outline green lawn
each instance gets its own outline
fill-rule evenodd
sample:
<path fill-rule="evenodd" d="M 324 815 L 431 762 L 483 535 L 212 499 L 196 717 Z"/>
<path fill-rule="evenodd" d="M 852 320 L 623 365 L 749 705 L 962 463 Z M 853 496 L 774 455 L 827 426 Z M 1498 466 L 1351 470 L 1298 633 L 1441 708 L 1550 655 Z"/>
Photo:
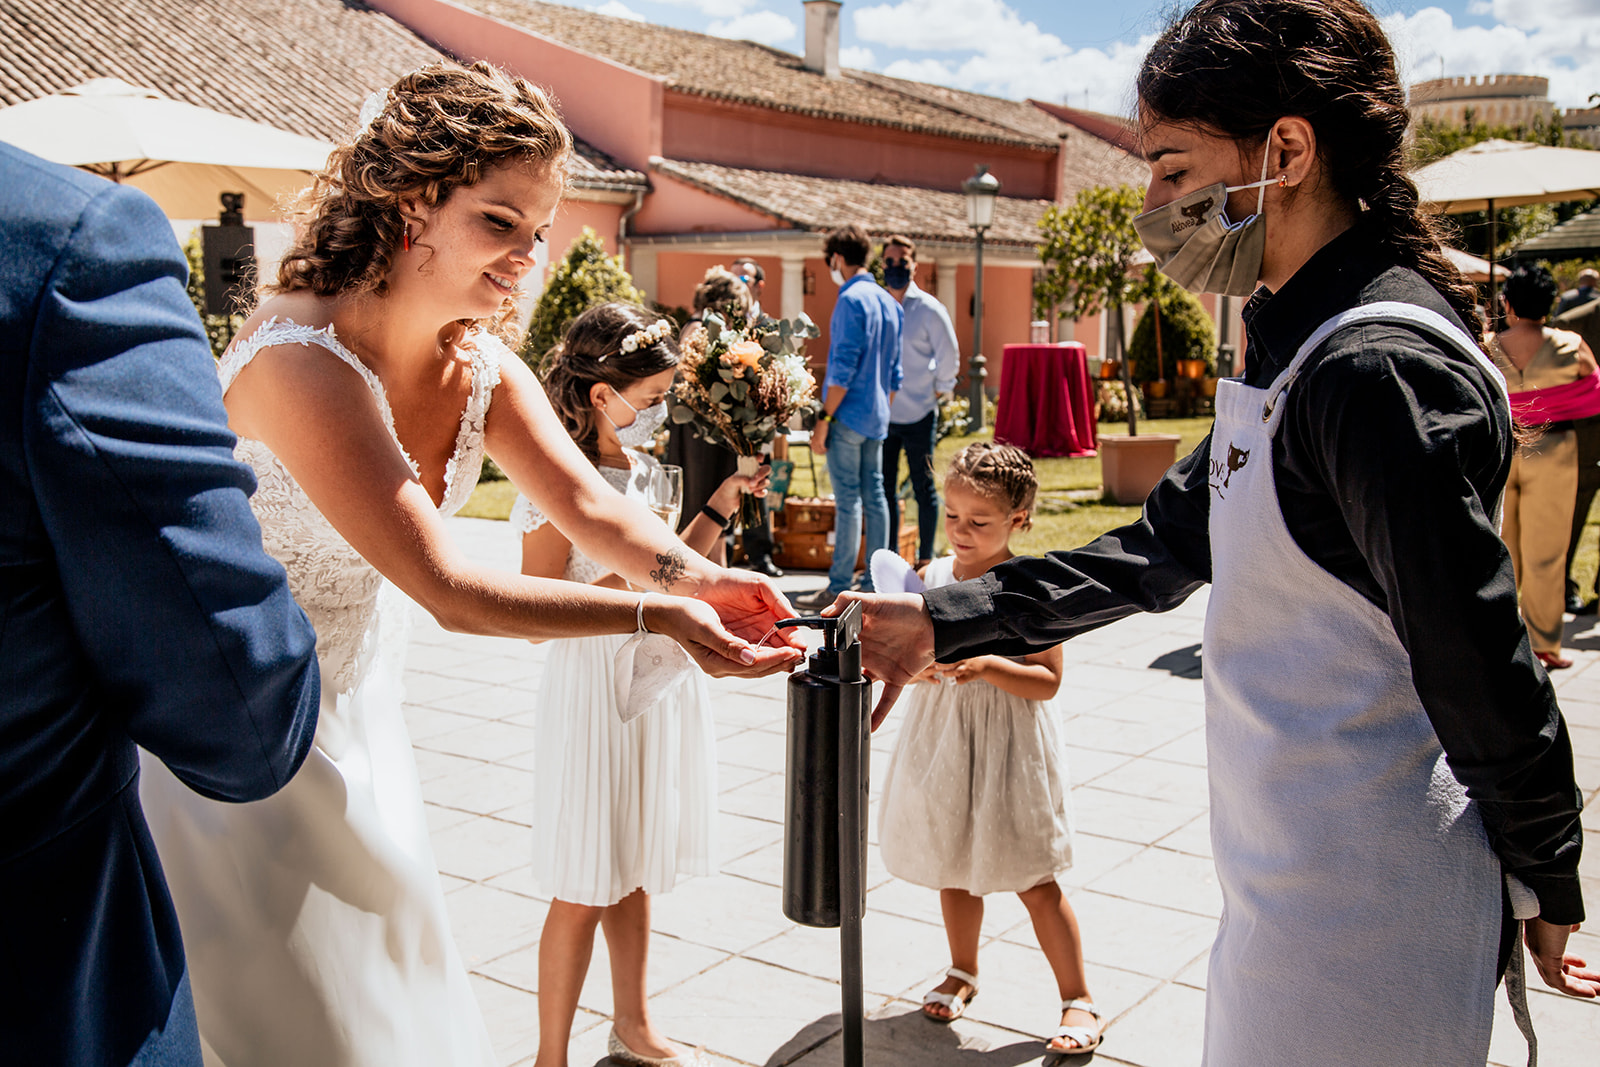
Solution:
<path fill-rule="evenodd" d="M 1094 496 L 1101 484 L 1098 458 L 1079 459 L 1057 458 L 1034 460 L 1041 487 L 1032 529 L 1012 539 L 1012 548 L 1021 554 L 1035 554 L 1082 545 L 1104 532 L 1138 519 L 1140 508 L 1107 504 Z M 516 492 L 509 482 L 481 482 L 461 512 L 464 516 L 505 520 L 509 516 Z M 1581 589 L 1591 590 L 1600 564 L 1600 499 L 1595 500 L 1574 564 L 1574 575 Z M 1181 438 L 1177 449 L 1180 457 L 1195 448 L 1210 428 L 1210 418 L 1146 420 L 1140 424 L 1153 432 L 1178 433 Z M 802 447 L 790 451 L 796 466 L 790 493 L 795 496 L 824 495 L 831 491 L 821 457 L 815 465 L 817 484 L 813 484 L 808 450 Z M 936 450 L 936 464 L 941 470 L 955 452 L 975 438 L 963 437 L 942 440 Z M 942 551 L 944 542 L 941 530 L 938 543 Z"/>

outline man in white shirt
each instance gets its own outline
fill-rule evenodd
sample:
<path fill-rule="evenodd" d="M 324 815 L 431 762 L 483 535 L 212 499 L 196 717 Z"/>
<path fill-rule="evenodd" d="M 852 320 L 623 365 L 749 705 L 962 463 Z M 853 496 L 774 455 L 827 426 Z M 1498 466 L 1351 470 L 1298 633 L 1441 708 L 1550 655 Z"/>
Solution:
<path fill-rule="evenodd" d="M 888 433 L 883 443 L 883 482 L 889 505 L 889 547 L 898 548 L 899 514 L 897 503 L 900 451 L 905 451 L 913 493 L 918 505 L 919 545 L 917 556 L 919 567 L 932 558 L 939 519 L 940 500 L 932 466 L 939 403 L 950 399 L 956 380 L 959 363 L 958 343 L 948 311 L 941 302 L 915 285 L 915 245 L 912 239 L 896 233 L 887 240 L 882 255 L 886 290 L 903 306 L 902 350 L 903 381 L 890 406 Z"/>

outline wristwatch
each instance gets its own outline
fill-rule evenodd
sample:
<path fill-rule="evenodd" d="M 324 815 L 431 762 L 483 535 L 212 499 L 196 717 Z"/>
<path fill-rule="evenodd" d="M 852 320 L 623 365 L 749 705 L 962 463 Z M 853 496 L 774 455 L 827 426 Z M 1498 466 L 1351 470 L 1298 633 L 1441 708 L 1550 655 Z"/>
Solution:
<path fill-rule="evenodd" d="M 817 421 L 827 423 L 831 423 L 837 420 L 835 415 L 824 410 L 820 410 L 817 416 Z"/>

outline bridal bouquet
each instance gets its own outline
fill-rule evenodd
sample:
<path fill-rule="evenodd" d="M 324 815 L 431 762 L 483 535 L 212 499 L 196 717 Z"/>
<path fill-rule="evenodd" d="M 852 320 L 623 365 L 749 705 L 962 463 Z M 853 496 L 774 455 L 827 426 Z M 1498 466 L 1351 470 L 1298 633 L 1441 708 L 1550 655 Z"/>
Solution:
<path fill-rule="evenodd" d="M 796 412 L 815 409 L 816 381 L 798 347 L 821 333 L 806 314 L 792 320 L 765 320 L 736 329 L 712 312 L 702 318 L 704 329 L 695 333 L 681 348 L 680 373 L 671 395 L 671 417 L 676 424 L 690 424 L 701 438 L 724 445 L 739 456 L 739 473 L 753 475 L 759 468 L 761 454 L 769 452 L 774 437 Z M 759 518 L 758 514 L 741 515 L 747 524 Z"/>

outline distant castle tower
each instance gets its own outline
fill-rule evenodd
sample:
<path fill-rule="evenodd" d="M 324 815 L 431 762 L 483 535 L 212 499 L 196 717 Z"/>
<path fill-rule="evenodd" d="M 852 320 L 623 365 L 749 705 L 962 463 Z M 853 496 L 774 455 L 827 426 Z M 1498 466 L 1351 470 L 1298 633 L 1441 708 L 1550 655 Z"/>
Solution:
<path fill-rule="evenodd" d="M 1495 126 L 1530 126 L 1536 119 L 1549 124 L 1555 111 L 1549 97 L 1549 79 L 1543 76 L 1499 74 L 1440 78 L 1413 84 L 1409 91 L 1413 121 L 1426 117 L 1443 124 L 1465 125 L 1469 111 L 1475 124 Z"/>

